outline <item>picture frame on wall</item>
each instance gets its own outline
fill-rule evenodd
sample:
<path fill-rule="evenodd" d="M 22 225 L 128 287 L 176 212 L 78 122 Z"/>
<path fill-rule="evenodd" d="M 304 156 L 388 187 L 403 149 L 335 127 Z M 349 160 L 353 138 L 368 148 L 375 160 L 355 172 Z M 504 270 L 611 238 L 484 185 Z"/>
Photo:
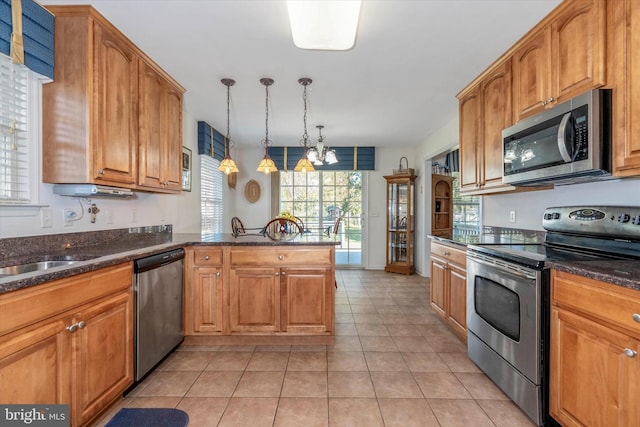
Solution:
<path fill-rule="evenodd" d="M 192 185 L 192 178 L 191 174 L 192 168 L 192 150 L 187 148 L 183 146 L 182 149 L 182 190 L 190 192 Z"/>

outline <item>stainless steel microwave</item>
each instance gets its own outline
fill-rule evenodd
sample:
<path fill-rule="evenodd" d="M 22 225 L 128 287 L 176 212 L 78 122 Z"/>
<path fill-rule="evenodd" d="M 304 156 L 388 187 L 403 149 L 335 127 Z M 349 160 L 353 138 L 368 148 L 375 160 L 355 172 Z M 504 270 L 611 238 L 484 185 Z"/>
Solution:
<path fill-rule="evenodd" d="M 523 120 L 502 132 L 503 164 L 503 183 L 519 186 L 530 186 L 550 184 L 569 184 L 611 178 L 611 89 L 597 89 L 582 94 L 529 118 Z"/>

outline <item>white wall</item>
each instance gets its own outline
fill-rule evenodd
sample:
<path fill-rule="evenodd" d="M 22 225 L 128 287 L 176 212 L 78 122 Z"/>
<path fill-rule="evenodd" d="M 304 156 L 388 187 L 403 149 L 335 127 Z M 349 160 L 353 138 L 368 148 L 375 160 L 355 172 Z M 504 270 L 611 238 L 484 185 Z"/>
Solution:
<path fill-rule="evenodd" d="M 41 228 L 41 213 L 37 210 L 28 215 L 21 211 L 17 214 L 12 208 L 1 208 L 0 221 L 0 238 L 4 238 L 63 233 L 105 230 L 163 224 L 172 224 L 175 233 L 192 232 L 200 232 L 200 206 L 199 197 L 200 193 L 199 164 L 197 152 L 197 120 L 184 111 L 183 120 L 183 145 L 191 149 L 193 154 L 192 165 L 193 183 L 191 192 L 183 192 L 179 194 L 157 194 L 137 192 L 135 199 L 117 199 L 95 198 L 93 200 L 100 210 L 95 224 L 90 222 L 86 203 L 82 203 L 82 208 L 85 212 L 83 217 L 69 226 L 64 226 L 62 212 L 65 207 L 81 212 L 80 199 L 55 195 L 52 184 L 40 184 L 40 203 L 51 207 L 53 223 L 52 228 Z M 41 183 L 41 173 L 38 171 L 31 177 Z M 112 223 L 107 223 L 107 216 L 112 217 Z M 41 154 L 41 144 L 37 146 Z M 134 211 L 137 220 L 133 221 Z"/>
<path fill-rule="evenodd" d="M 257 142 L 255 148 L 232 149 L 231 153 L 240 170 L 238 174 L 236 188 L 235 190 L 230 190 L 230 198 L 234 207 L 233 216 L 239 217 L 246 228 L 256 228 L 263 227 L 271 218 L 271 182 L 272 176 L 277 179 L 278 174 L 270 175 L 266 175 L 256 170 L 257 166 L 264 155 L 264 149 Z M 251 203 L 245 198 L 244 194 L 245 186 L 252 179 L 258 182 L 261 190 L 260 197 L 256 202 Z M 231 231 L 225 227 L 226 233 Z"/>

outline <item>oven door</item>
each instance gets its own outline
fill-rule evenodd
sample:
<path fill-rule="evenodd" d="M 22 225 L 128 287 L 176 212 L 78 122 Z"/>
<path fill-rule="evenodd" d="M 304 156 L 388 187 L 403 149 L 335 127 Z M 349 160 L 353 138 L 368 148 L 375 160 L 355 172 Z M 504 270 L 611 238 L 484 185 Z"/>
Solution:
<path fill-rule="evenodd" d="M 541 361 L 542 297 L 541 286 L 542 272 L 469 251 L 467 255 L 467 329 L 537 386 L 541 383 Z"/>

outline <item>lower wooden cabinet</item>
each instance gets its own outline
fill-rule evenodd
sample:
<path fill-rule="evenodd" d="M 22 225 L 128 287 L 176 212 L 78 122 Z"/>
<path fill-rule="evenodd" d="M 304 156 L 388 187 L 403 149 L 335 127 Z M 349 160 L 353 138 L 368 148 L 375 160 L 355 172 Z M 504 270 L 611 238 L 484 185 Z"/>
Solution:
<path fill-rule="evenodd" d="M 214 333 L 221 333 L 223 329 L 223 282 L 222 249 L 218 248 L 202 247 L 204 248 L 187 248 L 185 260 L 185 335 L 192 335 Z"/>
<path fill-rule="evenodd" d="M 564 426 L 609 426 L 628 427 L 640 425 L 640 342 L 640 324 L 633 318 L 640 316 L 640 292 L 553 270 L 552 275 L 552 297 L 550 347 L 550 414 Z"/>
<path fill-rule="evenodd" d="M 280 280 L 281 292 L 281 331 L 291 333 L 326 333 L 333 330 L 333 309 L 334 287 L 333 274 L 329 268 L 288 268 L 281 270 Z"/>
<path fill-rule="evenodd" d="M 466 255 L 465 251 L 432 240 L 431 247 L 430 290 L 430 303 L 436 314 L 443 318 L 449 327 L 466 342 L 467 333 L 466 322 Z"/>
<path fill-rule="evenodd" d="M 113 402 L 133 383 L 133 307 L 131 262 L 118 266 L 0 295 L 0 403 L 29 403 L 38 404 L 57 403 L 70 405 L 70 425 L 75 426 L 86 425 Z"/>
<path fill-rule="evenodd" d="M 238 267 L 231 267 L 230 272 L 230 285 L 229 289 L 230 301 L 229 313 L 230 327 L 230 332 L 249 332 L 253 333 L 272 332 L 278 332 L 280 328 L 280 280 L 278 268 Z"/>

